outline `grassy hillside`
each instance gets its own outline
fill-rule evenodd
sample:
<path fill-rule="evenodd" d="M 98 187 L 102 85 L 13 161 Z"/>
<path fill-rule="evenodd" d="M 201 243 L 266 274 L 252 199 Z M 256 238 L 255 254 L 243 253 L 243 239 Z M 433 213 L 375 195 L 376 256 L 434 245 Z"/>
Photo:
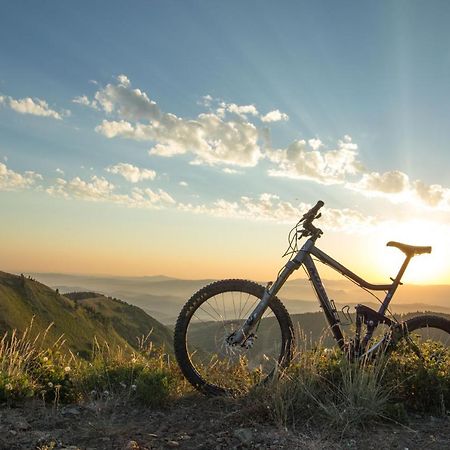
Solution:
<path fill-rule="evenodd" d="M 137 338 L 148 334 L 152 329 L 152 341 L 157 345 L 171 346 L 171 337 L 169 331 L 160 323 L 138 308 L 121 301 L 96 294 L 82 295 L 70 294 L 66 296 L 32 279 L 26 277 L 0 272 L 0 334 L 15 329 L 21 331 L 25 330 L 34 316 L 34 327 L 38 330 L 43 330 L 53 323 L 48 333 L 48 338 L 50 342 L 55 340 L 63 334 L 69 348 L 83 355 L 87 355 L 90 350 L 95 336 L 100 341 L 105 341 L 112 345 L 137 347 Z"/>

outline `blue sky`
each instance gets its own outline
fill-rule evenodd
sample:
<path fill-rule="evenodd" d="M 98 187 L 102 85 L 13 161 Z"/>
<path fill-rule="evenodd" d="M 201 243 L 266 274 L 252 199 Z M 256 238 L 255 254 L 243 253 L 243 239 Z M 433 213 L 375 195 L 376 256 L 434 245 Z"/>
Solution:
<path fill-rule="evenodd" d="M 5 168 L 0 184 L 0 198 L 11 214 L 0 230 L 10 238 L 11 247 L 0 262 L 10 269 L 151 273 L 168 272 L 182 277 L 184 271 L 163 255 L 171 251 L 171 234 L 183 233 L 189 262 L 200 245 L 203 253 L 210 254 L 216 232 L 227 237 L 228 262 L 238 250 L 232 231 L 239 227 L 249 231 L 237 243 L 247 242 L 257 226 L 274 256 L 282 252 L 280 238 L 302 208 L 322 198 L 330 210 L 324 226 L 330 229 L 329 247 L 338 252 L 343 233 L 358 234 L 354 259 L 371 274 L 380 270 L 363 263 L 368 231 L 385 238 L 389 230 L 402 236 L 405 228 L 416 231 L 411 238 L 427 228 L 445 247 L 449 214 L 450 116 L 450 3 L 443 1 L 320 1 L 316 2 L 220 1 L 44 2 L 3 2 L 0 17 L 0 158 Z M 70 241 L 78 248 L 77 263 L 62 265 L 60 253 L 48 249 L 45 264 L 36 257 L 14 255 L 14 237 L 19 225 L 31 243 L 56 236 L 51 245 L 60 248 Z M 126 261 L 137 260 L 133 270 L 105 264 L 113 241 L 123 241 L 120 252 L 135 249 Z M 96 251 L 97 264 L 86 265 L 80 252 L 89 235 L 103 238 Z M 145 221 L 162 247 L 148 249 L 149 255 L 140 255 L 138 242 L 131 243 L 132 235 L 147 239 Z M 208 255 L 212 275 L 225 274 L 232 262 L 221 264 Z M 206 130 L 203 150 L 195 139 L 196 127 Z M 196 239 L 198 230 L 211 237 L 210 248 Z M 210 275 L 201 263 L 197 272 L 191 268 L 185 275 Z M 163 132 L 147 126 L 161 119 Z M 116 124 L 127 121 L 132 132 L 127 133 Z M 243 264 L 255 265 L 256 256 L 243 258 Z M 169 114 L 177 116 L 178 125 L 169 125 Z M 450 278 L 447 265 L 438 280 Z M 226 135 L 233 130 L 237 136 L 226 144 Z M 147 127 L 144 138 L 138 133 L 139 124 Z M 108 221 L 108 240 L 100 225 Z M 63 219 L 77 211 L 82 218 Z M 254 253 L 262 244 L 248 243 Z M 248 269 L 251 276 L 265 272 Z M 65 221 L 63 227 L 48 218 Z M 170 133 L 184 135 L 173 140 Z"/>

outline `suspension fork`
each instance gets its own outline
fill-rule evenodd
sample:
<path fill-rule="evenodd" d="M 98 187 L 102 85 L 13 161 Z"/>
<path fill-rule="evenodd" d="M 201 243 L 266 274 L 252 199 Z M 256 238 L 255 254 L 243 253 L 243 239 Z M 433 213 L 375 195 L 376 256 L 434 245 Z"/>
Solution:
<path fill-rule="evenodd" d="M 304 244 L 298 253 L 292 260 L 288 261 L 274 283 L 266 288 L 260 301 L 242 326 L 225 339 L 229 345 L 237 345 L 242 344 L 249 335 L 255 326 L 261 319 L 264 313 L 267 309 L 272 298 L 276 296 L 279 291 L 286 281 L 294 271 L 299 269 L 310 250 L 314 246 L 314 242 L 313 238 L 309 238 Z"/>

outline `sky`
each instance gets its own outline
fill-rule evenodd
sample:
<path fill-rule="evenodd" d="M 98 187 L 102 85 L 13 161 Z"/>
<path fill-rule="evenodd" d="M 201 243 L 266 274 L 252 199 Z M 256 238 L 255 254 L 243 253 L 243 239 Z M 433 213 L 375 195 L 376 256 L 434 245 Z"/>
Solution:
<path fill-rule="evenodd" d="M 281 257 L 287 245 L 287 234 L 303 213 L 320 199 L 326 203 L 318 225 L 325 231 L 317 246 L 371 282 L 384 282 L 395 275 L 404 256 L 396 249 L 384 246 L 390 240 L 433 247 L 432 255 L 415 256 L 404 278 L 408 283 L 450 284 L 449 234 L 450 202 L 450 4 L 446 1 L 263 1 L 163 1 L 29 2 L 0 2 L 0 233 L 2 240 L 0 267 L 4 271 L 128 275 L 166 275 L 183 278 L 215 278 L 236 277 L 271 281 L 285 261 Z"/>

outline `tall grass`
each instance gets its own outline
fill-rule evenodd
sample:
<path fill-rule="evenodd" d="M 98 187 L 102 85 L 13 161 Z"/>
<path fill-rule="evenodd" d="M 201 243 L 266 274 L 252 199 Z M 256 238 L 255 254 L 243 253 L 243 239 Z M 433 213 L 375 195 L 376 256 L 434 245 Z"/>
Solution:
<path fill-rule="evenodd" d="M 249 389 L 255 381 L 255 375 L 245 370 L 245 365 L 240 366 L 246 397 L 241 405 L 253 416 L 271 420 L 284 427 L 295 427 L 300 423 L 312 421 L 330 425 L 341 430 L 385 419 L 406 420 L 409 411 L 446 415 L 450 409 L 450 349 L 426 341 L 420 345 L 422 360 L 405 346 L 388 357 L 372 361 L 367 359 L 351 362 L 337 350 L 329 350 L 320 345 L 314 349 L 298 352 L 289 368 L 270 381 Z M 151 334 L 141 339 L 139 349 L 135 351 L 127 347 L 112 347 L 106 343 L 94 340 L 90 357 L 87 361 L 71 353 L 62 338 L 48 343 L 47 332 L 34 333 L 32 323 L 24 333 L 6 333 L 0 340 L 0 402 L 18 402 L 31 397 L 57 406 L 61 403 L 94 402 L 98 404 L 109 403 L 139 402 L 150 407 L 164 406 L 192 391 L 169 352 L 152 345 Z M 216 377 L 228 377 L 234 375 L 221 366 L 216 366 Z"/>
<path fill-rule="evenodd" d="M 307 421 L 325 422 L 331 426 L 343 430 L 348 427 L 361 426 L 384 417 L 391 397 L 392 388 L 383 383 L 386 366 L 384 360 L 372 363 L 367 360 L 351 362 L 337 351 L 320 348 L 311 351 L 298 354 L 290 368 L 283 372 L 279 378 L 256 390 L 254 394 L 258 400 L 262 402 L 274 421 L 284 427 L 294 427 Z"/>
<path fill-rule="evenodd" d="M 347 428 L 362 427 L 374 422 L 383 421 L 407 422 L 409 412 L 425 414 L 444 415 L 450 414 L 450 349 L 431 342 L 426 342 L 420 345 L 422 360 L 406 346 L 401 346 L 393 354 L 381 355 L 376 359 L 365 358 L 352 362 L 338 350 L 331 350 L 320 346 L 314 349 L 297 353 L 291 366 L 276 379 L 253 390 L 250 396 L 251 409 L 256 413 L 261 412 L 282 427 L 295 427 L 306 422 L 316 422 L 344 432 Z"/>
<path fill-rule="evenodd" d="M 66 346 L 62 337 L 48 346 L 45 333 L 33 335 L 32 323 L 23 333 L 14 332 L 5 334 L 0 341 L 0 401 L 12 402 L 29 398 L 37 398 L 53 404 L 87 401 L 92 402 L 115 402 L 138 401 L 148 406 L 161 407 L 190 389 L 180 372 L 177 365 L 163 348 L 154 348 L 151 341 L 151 334 L 140 339 L 140 347 L 138 351 L 131 351 L 129 347 L 112 347 L 106 343 L 102 343 L 97 340 L 93 341 L 91 357 L 87 360 L 77 357 Z"/>

